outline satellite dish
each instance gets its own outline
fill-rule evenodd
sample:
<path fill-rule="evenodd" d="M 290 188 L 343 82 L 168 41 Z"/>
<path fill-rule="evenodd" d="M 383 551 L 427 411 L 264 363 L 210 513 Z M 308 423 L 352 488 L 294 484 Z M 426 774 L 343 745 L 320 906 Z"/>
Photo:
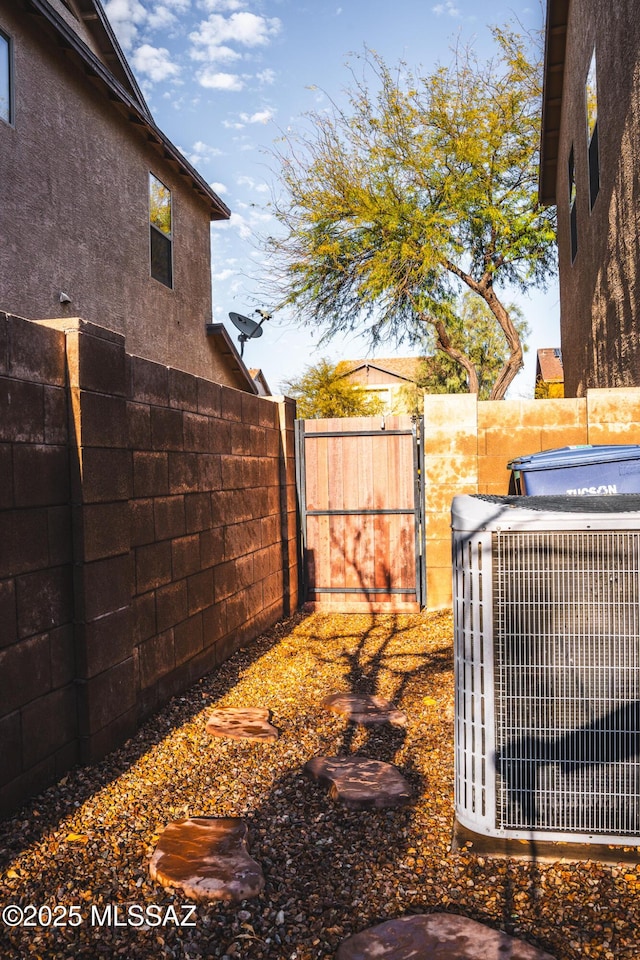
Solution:
<path fill-rule="evenodd" d="M 266 319 L 270 319 L 270 315 L 266 311 L 258 310 L 263 319 L 257 322 L 247 317 L 234 312 L 229 312 L 229 318 L 234 325 L 240 332 L 238 339 L 241 345 L 241 358 L 243 355 L 244 345 L 248 339 L 255 339 L 262 336 L 263 332 L 262 325 Z"/>
<path fill-rule="evenodd" d="M 230 312 L 229 317 L 231 321 L 245 339 L 250 339 L 262 336 L 263 331 L 260 324 L 249 318 L 234 312 Z"/>

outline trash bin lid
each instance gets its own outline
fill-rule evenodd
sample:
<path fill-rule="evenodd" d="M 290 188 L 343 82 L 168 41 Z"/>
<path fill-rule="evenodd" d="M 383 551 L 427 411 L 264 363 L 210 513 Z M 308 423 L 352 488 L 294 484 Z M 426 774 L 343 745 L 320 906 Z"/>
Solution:
<path fill-rule="evenodd" d="M 521 471 L 536 470 L 564 469 L 579 466 L 615 462 L 623 460 L 631 460 L 640 459 L 640 445 L 595 445 L 569 446 L 543 451 L 513 459 L 507 465 L 508 469 Z"/>

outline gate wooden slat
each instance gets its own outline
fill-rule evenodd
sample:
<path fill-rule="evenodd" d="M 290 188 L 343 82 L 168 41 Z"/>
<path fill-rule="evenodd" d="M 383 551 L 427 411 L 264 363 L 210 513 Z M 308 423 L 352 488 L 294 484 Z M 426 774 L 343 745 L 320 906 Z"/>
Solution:
<path fill-rule="evenodd" d="M 417 491 L 421 488 L 416 481 L 415 433 L 409 417 L 388 417 L 382 431 L 380 418 L 358 418 L 297 422 L 297 450 L 299 461 L 299 492 L 305 554 L 304 580 L 309 604 L 316 608 L 369 611 L 418 610 L 422 600 L 421 551 L 416 548 L 419 542 Z"/>

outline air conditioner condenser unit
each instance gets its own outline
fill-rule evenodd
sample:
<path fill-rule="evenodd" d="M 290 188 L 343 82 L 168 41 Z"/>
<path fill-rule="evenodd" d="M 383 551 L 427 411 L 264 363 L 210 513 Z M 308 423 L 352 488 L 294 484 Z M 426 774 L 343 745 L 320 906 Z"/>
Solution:
<path fill-rule="evenodd" d="M 457 823 L 476 834 L 494 838 L 640 846 L 640 496 L 582 497 L 499 497 L 455 496 L 452 507 L 455 651 L 455 803 Z"/>

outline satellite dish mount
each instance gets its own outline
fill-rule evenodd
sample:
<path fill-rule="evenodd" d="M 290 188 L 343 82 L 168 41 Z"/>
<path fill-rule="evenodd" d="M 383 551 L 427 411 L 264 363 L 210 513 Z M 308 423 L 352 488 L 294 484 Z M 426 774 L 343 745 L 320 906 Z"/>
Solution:
<path fill-rule="evenodd" d="M 261 316 L 259 323 L 247 317 L 234 312 L 229 312 L 229 318 L 234 325 L 240 332 L 238 339 L 241 345 L 240 354 L 243 358 L 244 346 L 248 339 L 256 339 L 262 336 L 263 333 L 262 324 L 272 316 L 265 310 L 259 309 L 255 311 Z"/>

